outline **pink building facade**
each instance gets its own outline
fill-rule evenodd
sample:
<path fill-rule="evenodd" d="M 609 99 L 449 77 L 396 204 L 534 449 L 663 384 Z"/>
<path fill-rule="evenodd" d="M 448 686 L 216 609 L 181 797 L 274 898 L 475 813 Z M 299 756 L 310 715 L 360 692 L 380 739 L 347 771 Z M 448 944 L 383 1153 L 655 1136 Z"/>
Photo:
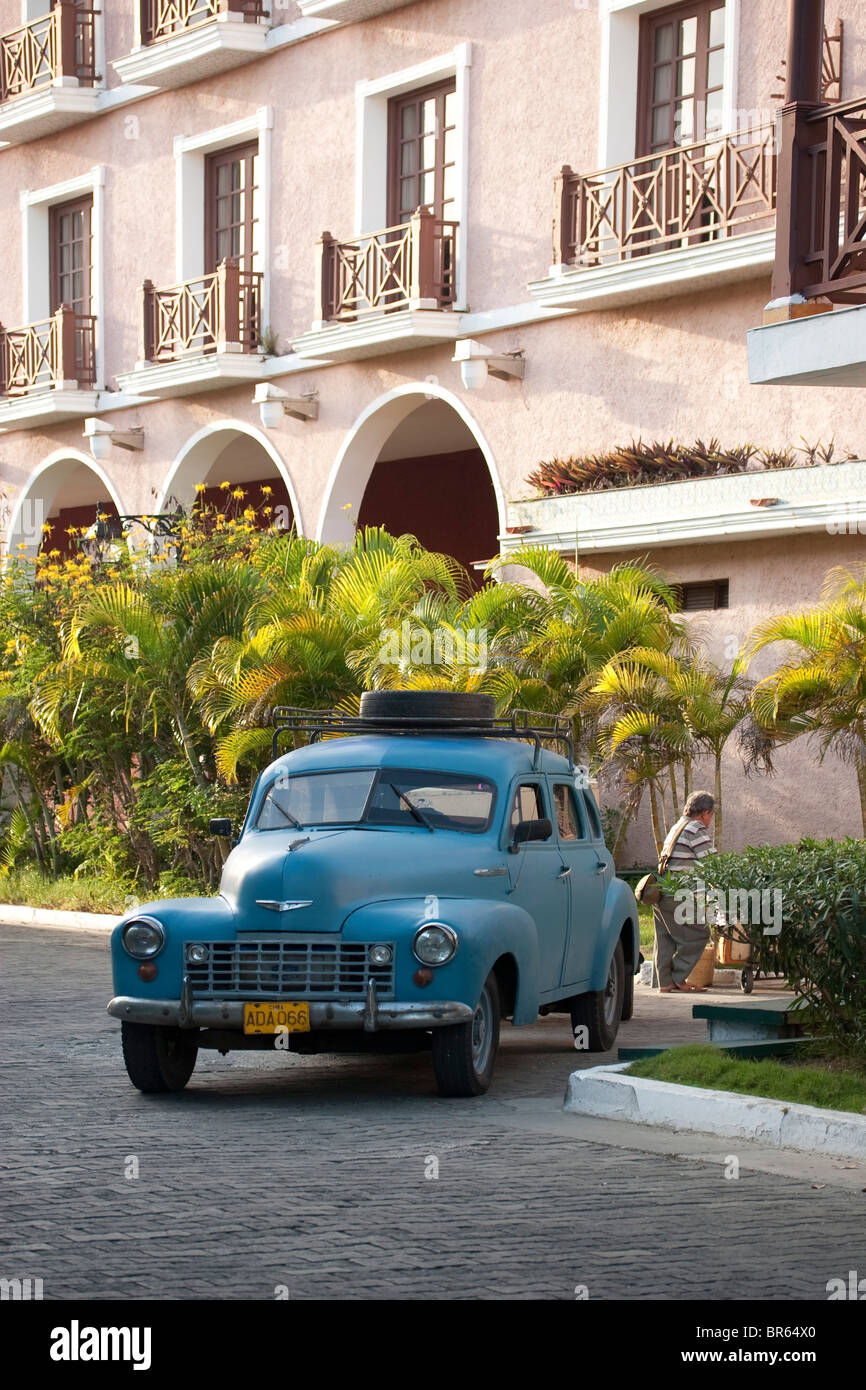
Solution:
<path fill-rule="evenodd" d="M 767 613 L 816 602 L 827 569 L 866 561 L 866 412 L 860 392 L 789 378 L 750 381 L 746 342 L 769 300 L 775 245 L 778 125 L 786 49 L 786 7 L 777 0 L 704 0 L 672 6 L 649 0 L 414 0 L 272 0 L 268 15 L 252 0 L 113 0 L 98 16 L 70 1 L 1 0 L 0 235 L 4 249 L 0 474 L 7 553 L 38 550 L 45 520 L 61 533 L 101 506 L 124 516 L 193 506 L 197 485 L 266 486 L 304 536 L 346 543 L 358 523 L 382 523 L 475 566 L 529 538 L 599 570 L 623 558 L 648 558 L 694 590 L 696 618 L 716 659 L 729 660 L 752 624 Z M 834 438 L 842 464 L 559 498 L 538 498 L 526 479 L 542 460 L 600 451 L 638 437 L 782 447 Z M 803 748 L 783 755 L 774 780 L 745 779 L 732 752 L 727 774 L 726 844 L 861 833 L 854 774 L 834 762 L 816 771 Z M 826 100 L 866 93 L 866 29 L 858 0 L 827 0 Z M 628 858 L 651 857 L 646 824 L 631 835 Z"/>

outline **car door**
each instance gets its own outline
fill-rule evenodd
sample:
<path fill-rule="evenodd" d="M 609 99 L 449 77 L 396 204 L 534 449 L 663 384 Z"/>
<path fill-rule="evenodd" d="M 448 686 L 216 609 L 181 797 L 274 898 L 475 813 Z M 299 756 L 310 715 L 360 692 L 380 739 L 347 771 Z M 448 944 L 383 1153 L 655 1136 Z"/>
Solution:
<path fill-rule="evenodd" d="M 588 983 L 604 907 L 607 877 L 607 851 L 601 852 L 597 843 L 596 824 L 589 816 L 586 805 L 570 780 L 551 778 L 551 788 L 559 850 L 567 876 L 569 914 L 562 984 L 580 988 Z"/>
<path fill-rule="evenodd" d="M 568 889 L 563 864 L 553 834 L 549 840 L 529 842 L 519 845 L 515 854 L 508 854 L 510 900 L 523 907 L 536 923 L 539 947 L 539 994 L 557 989 L 560 983 L 568 922 Z M 516 826 L 522 820 L 551 819 L 544 777 L 524 779 L 513 788 L 510 813 L 505 826 L 506 848 L 511 844 Z"/>

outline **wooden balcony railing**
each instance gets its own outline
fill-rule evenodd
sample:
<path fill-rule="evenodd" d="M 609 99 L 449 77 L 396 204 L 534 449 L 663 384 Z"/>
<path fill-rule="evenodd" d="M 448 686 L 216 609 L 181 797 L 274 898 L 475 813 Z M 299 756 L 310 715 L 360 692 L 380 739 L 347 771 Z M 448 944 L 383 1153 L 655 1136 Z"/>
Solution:
<path fill-rule="evenodd" d="M 214 21 L 221 12 L 234 12 L 242 14 L 247 21 L 256 22 L 267 14 L 261 0 L 141 0 L 141 36 L 143 44 L 149 44 Z"/>
<path fill-rule="evenodd" d="M 774 225 L 776 178 L 775 127 L 767 126 L 748 134 L 720 137 L 697 144 L 683 146 L 584 176 L 565 166 L 556 180 L 557 187 L 554 259 L 567 265 L 590 266 L 621 262 L 636 256 L 727 238 L 746 231 L 770 230 Z"/>
<path fill-rule="evenodd" d="M 96 82 L 94 35 L 95 16 L 100 12 L 79 4 L 74 0 L 58 0 L 48 13 L 0 37 L 0 102 L 49 86 L 58 77 L 75 77 L 81 85 L 91 86 Z"/>
<path fill-rule="evenodd" d="M 456 222 L 438 220 L 428 209 L 419 209 L 408 223 L 365 235 L 348 242 L 339 242 L 326 232 L 319 243 L 320 258 L 318 319 L 323 322 L 355 321 L 359 316 L 408 308 L 447 308 L 456 301 Z"/>
<path fill-rule="evenodd" d="M 797 139 L 799 160 L 797 187 L 799 196 L 792 210 L 791 224 L 796 243 L 793 276 L 788 290 L 809 300 L 823 296 L 836 303 L 866 303 L 866 99 L 847 102 L 801 115 Z M 786 181 L 785 196 L 791 197 L 791 188 Z"/>
<path fill-rule="evenodd" d="M 164 289 L 156 289 L 149 280 L 143 285 L 144 360 L 148 362 L 170 362 L 191 354 L 204 354 L 218 351 L 255 352 L 260 344 L 262 273 L 242 270 L 236 260 L 227 259 L 211 274 Z"/>
<path fill-rule="evenodd" d="M 4 329 L 0 324 L 0 390 L 4 396 L 18 397 L 42 389 L 68 386 L 93 387 L 95 383 L 95 316 L 78 314 L 69 306 L 62 306 L 50 319 L 13 329 Z"/>

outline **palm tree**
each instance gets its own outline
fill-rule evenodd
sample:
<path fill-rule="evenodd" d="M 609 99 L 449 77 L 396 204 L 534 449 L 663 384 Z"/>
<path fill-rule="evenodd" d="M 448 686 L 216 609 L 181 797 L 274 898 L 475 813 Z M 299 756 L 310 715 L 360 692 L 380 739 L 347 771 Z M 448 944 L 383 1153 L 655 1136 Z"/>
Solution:
<path fill-rule="evenodd" d="M 790 644 L 788 656 L 772 674 L 756 682 L 750 705 L 757 725 L 768 733 L 775 745 L 785 745 L 806 734 L 816 740 L 822 761 L 830 750 L 854 767 L 857 776 L 863 832 L 866 836 L 866 566 L 856 572 L 837 567 L 826 575 L 819 606 L 812 611 L 782 615 L 765 620 L 750 633 L 744 656 L 750 660 L 759 650 L 778 642 Z"/>

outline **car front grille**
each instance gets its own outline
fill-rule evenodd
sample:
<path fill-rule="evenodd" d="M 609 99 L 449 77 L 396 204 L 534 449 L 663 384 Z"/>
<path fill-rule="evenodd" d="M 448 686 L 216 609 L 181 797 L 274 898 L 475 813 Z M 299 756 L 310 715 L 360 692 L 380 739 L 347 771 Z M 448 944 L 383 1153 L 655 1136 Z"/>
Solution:
<path fill-rule="evenodd" d="M 331 940 L 299 940 L 294 937 L 290 940 L 253 940 L 209 942 L 209 960 L 202 964 L 185 963 L 185 972 L 189 977 L 193 994 L 198 997 L 338 1000 L 364 998 L 370 979 L 374 982 L 378 997 L 394 996 L 394 943 L 376 943 L 391 945 L 392 961 L 384 966 L 372 965 L 367 958 L 369 943 L 349 943 Z"/>

